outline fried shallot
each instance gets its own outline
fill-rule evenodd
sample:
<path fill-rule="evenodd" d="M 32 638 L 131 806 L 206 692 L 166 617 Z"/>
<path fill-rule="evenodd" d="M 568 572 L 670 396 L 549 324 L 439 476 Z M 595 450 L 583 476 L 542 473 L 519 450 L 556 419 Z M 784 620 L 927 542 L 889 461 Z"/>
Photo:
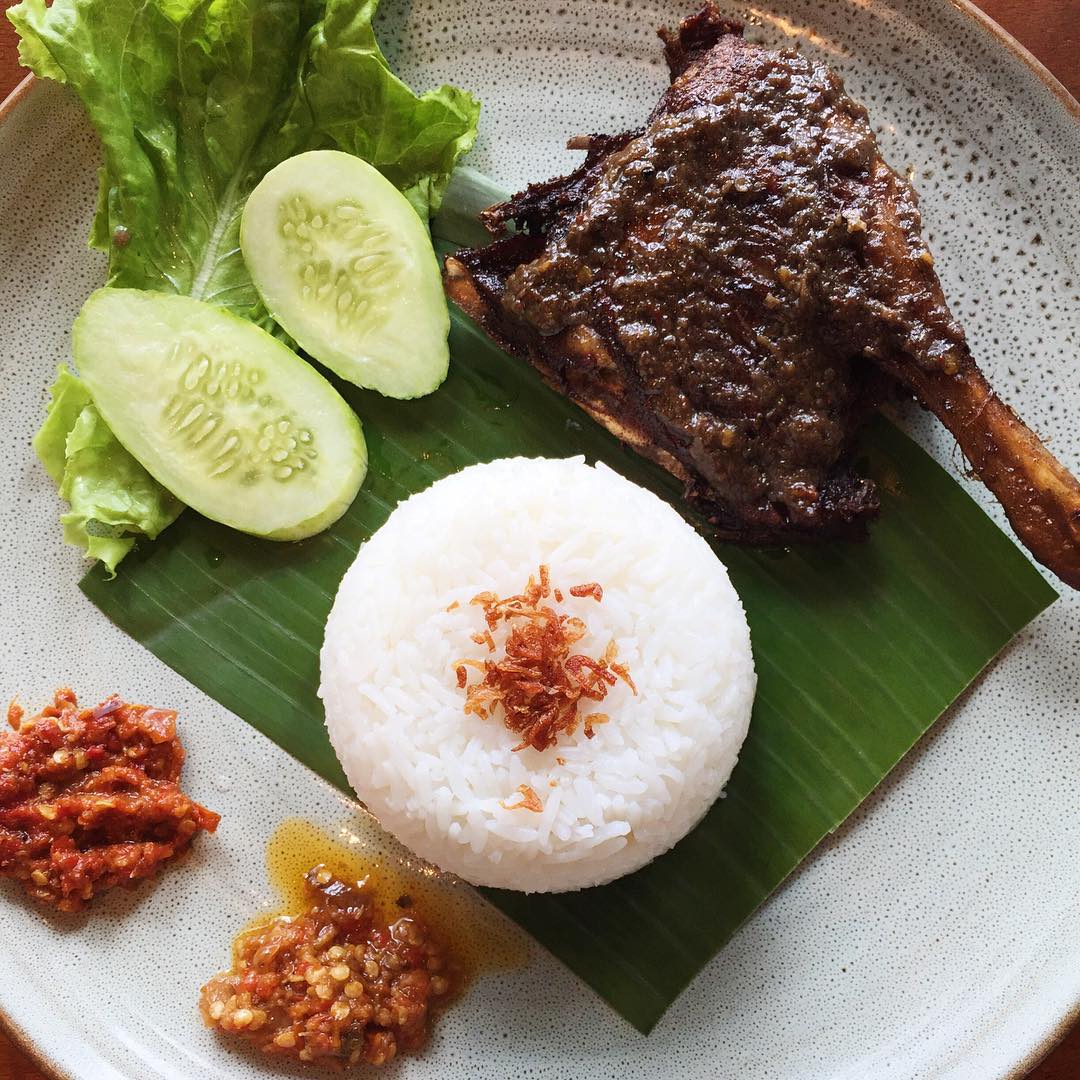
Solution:
<path fill-rule="evenodd" d="M 473 635 L 471 640 L 488 646 L 489 655 L 498 652 L 493 634 L 503 623 L 507 632 L 501 656 L 459 660 L 454 666 L 458 687 L 466 691 L 465 712 L 487 719 L 501 709 L 506 728 L 521 737 L 515 751 L 530 747 L 542 751 L 555 745 L 560 734 L 573 734 L 580 720 L 586 737 L 593 738 L 595 725 L 608 721 L 606 714 L 578 714 L 582 701 L 602 701 L 620 677 L 636 695 L 636 688 L 625 666 L 616 662 L 617 648 L 613 640 L 599 660 L 571 650 L 588 632 L 583 619 L 557 611 L 553 604 L 562 601 L 562 590 L 552 589 L 549 566 L 541 565 L 537 577 L 531 577 L 522 593 L 503 598 L 491 592 L 480 593 L 470 602 L 483 610 L 487 630 Z M 603 590 L 597 581 L 569 588 L 570 596 L 602 602 Z M 470 683 L 469 671 L 479 672 L 480 678 Z"/>

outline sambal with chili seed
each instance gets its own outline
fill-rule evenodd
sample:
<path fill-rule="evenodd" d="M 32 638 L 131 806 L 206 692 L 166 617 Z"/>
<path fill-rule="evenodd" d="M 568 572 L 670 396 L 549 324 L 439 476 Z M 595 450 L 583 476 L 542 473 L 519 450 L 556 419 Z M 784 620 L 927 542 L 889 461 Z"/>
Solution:
<path fill-rule="evenodd" d="M 324 865 L 317 865 L 304 876 L 309 905 L 300 915 L 278 916 L 241 934 L 235 944 L 232 970 L 214 976 L 202 989 L 199 1008 L 207 1025 L 249 1041 L 265 1052 L 306 1062 L 383 1065 L 399 1055 L 418 1050 L 426 1042 L 433 1013 L 453 999 L 463 986 L 460 968 L 431 933 L 415 908 L 386 926 L 376 920 L 374 899 L 366 880 L 353 884 L 339 878 Z"/>
<path fill-rule="evenodd" d="M 177 784 L 185 753 L 175 733 L 176 711 L 125 703 L 115 696 L 92 708 L 79 709 L 75 695 L 69 688 L 56 691 L 53 703 L 29 719 L 15 702 L 7 709 L 10 731 L 0 732 L 0 876 L 15 878 L 32 898 L 66 912 L 79 911 L 96 895 L 116 885 L 127 887 L 154 875 L 162 864 L 186 853 L 198 831 L 214 832 L 220 817 L 186 797 Z"/>

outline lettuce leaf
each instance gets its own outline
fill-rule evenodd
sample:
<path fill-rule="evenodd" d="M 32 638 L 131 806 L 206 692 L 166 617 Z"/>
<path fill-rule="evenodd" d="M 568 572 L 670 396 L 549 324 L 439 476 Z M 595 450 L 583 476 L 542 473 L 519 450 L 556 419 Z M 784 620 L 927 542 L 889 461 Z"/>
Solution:
<path fill-rule="evenodd" d="M 403 191 L 423 218 L 437 209 L 455 163 L 475 140 L 479 106 L 467 92 L 448 86 L 417 96 L 390 71 L 371 27 L 378 0 L 54 0 L 23 0 L 7 12 L 20 37 L 20 59 L 39 75 L 65 82 L 81 97 L 105 151 L 100 200 L 90 242 L 109 253 L 109 285 L 185 293 L 259 320 L 265 317 L 239 249 L 239 221 L 246 197 L 266 172 L 285 158 L 311 149 L 336 148 L 365 157 Z"/>
<path fill-rule="evenodd" d="M 71 507 L 61 518 L 65 541 L 83 549 L 88 557 L 101 560 L 111 576 L 120 560 L 130 551 L 138 534 L 154 538 L 179 515 L 184 506 L 162 486 L 124 449 L 98 413 L 84 384 L 62 364 L 50 392 L 52 396 L 45 419 L 34 440 L 34 449 Z"/>
<path fill-rule="evenodd" d="M 67 84 L 81 98 L 104 149 L 99 201 L 89 243 L 109 253 L 109 285 L 180 293 L 217 304 L 277 332 L 259 299 L 239 249 L 239 221 L 246 197 L 266 172 L 285 158 L 311 149 L 336 148 L 365 157 L 399 187 L 424 219 L 437 209 L 455 164 L 474 142 L 480 106 L 468 93 L 448 85 L 418 96 L 391 72 L 371 27 L 378 0 L 53 0 L 24 0 L 6 12 L 19 34 L 20 59 L 37 74 Z M 79 490 L 73 462 L 56 459 L 67 447 L 44 429 L 39 441 L 51 474 L 71 478 L 70 488 Z M 137 475 L 115 447 L 92 461 L 95 471 L 112 464 L 118 484 Z M 132 490 L 132 501 L 146 507 L 146 486 Z M 96 471 L 85 486 L 96 491 L 107 477 Z M 71 421 L 54 407 L 56 429 Z"/>
<path fill-rule="evenodd" d="M 378 1 L 327 3 L 325 18 L 315 26 L 301 83 L 315 129 L 335 147 L 371 162 L 406 195 L 425 220 L 438 209 L 456 163 L 475 141 L 480 106 L 469 94 L 448 85 L 417 98 L 389 69 L 375 39 L 372 21 Z"/>

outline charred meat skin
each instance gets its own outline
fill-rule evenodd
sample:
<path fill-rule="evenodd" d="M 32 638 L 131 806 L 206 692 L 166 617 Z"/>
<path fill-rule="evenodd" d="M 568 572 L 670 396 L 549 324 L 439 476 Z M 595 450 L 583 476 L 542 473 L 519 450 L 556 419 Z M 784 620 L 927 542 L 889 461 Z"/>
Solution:
<path fill-rule="evenodd" d="M 971 357 L 962 331 L 950 314 L 926 246 L 914 191 L 883 162 L 864 108 L 847 96 L 837 75 L 793 51 L 773 51 L 743 41 L 740 28 L 709 6 L 664 37 L 673 82 L 641 131 L 574 141 L 589 150 L 583 165 L 568 177 L 537 185 L 484 214 L 495 234 L 512 220 L 520 231 L 447 260 L 447 292 L 500 342 L 535 365 L 546 379 L 621 437 L 680 477 L 724 534 L 760 542 L 856 533 L 878 506 L 872 483 L 854 476 L 848 463 L 860 425 L 890 379 L 913 393 L 953 431 L 969 460 L 1003 504 L 1024 544 L 1067 583 L 1080 585 L 1080 486 L 991 390 Z"/>
<path fill-rule="evenodd" d="M 797 86 L 789 73 L 742 93 L 712 87 L 701 102 L 688 95 L 698 91 L 676 80 L 642 132 L 590 139 L 586 163 L 569 178 L 533 188 L 485 216 L 494 230 L 512 218 L 528 232 L 458 257 L 478 281 L 503 341 L 532 360 L 551 382 L 630 442 L 687 481 L 689 492 L 726 535 L 756 541 L 857 532 L 878 507 L 872 483 L 854 476 L 846 464 L 853 436 L 867 413 L 874 381 L 860 376 L 850 356 L 821 340 L 824 324 L 805 308 L 817 302 L 803 292 L 782 240 L 785 232 L 813 230 L 824 197 L 832 220 L 842 207 L 825 188 L 826 170 L 872 150 L 873 140 L 860 109 L 843 96 L 836 81 L 793 56 Z M 779 176 L 772 162 L 747 160 L 754 129 L 761 123 L 796 122 L 807 95 L 829 96 L 827 120 L 816 123 L 798 148 L 804 157 Z M 730 23 L 702 27 L 717 42 L 744 47 Z M 674 73 L 689 59 L 676 37 L 668 47 Z M 865 130 L 850 135 L 849 108 Z M 830 138 L 823 155 L 818 130 Z"/>

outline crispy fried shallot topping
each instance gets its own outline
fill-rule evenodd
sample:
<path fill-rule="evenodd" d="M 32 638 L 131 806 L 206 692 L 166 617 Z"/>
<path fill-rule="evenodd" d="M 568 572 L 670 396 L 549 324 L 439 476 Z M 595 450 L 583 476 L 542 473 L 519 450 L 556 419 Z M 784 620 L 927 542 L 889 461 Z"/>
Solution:
<path fill-rule="evenodd" d="M 597 582 L 592 582 L 571 587 L 569 591 L 572 596 L 580 598 L 591 597 L 598 602 L 602 601 L 603 595 L 602 587 Z"/>
<path fill-rule="evenodd" d="M 500 800 L 500 805 L 505 809 L 523 809 L 540 814 L 544 808 L 542 801 L 531 787 L 523 784 L 518 786 L 517 791 L 521 796 L 521 801 L 514 803 L 508 803 Z"/>
<path fill-rule="evenodd" d="M 471 635 L 476 644 L 486 646 L 490 655 L 483 660 L 462 659 L 453 664 L 458 687 L 466 691 L 465 712 L 488 719 L 501 707 L 506 728 L 521 737 L 515 751 L 530 747 L 541 751 L 554 746 L 560 733 L 573 734 L 579 721 L 578 709 L 582 699 L 600 702 L 620 677 L 636 695 L 637 690 L 625 666 L 614 662 L 618 651 L 613 640 L 599 660 L 571 650 L 588 630 L 582 619 L 558 612 L 549 601 L 562 602 L 562 592 L 551 585 L 549 567 L 540 565 L 538 578 L 530 577 L 523 593 L 502 599 L 492 592 L 480 593 L 470 602 L 482 608 L 487 626 L 486 631 Z M 569 595 L 602 601 L 603 590 L 597 582 L 570 587 Z M 608 715 L 596 713 L 581 717 L 585 736 L 592 739 L 594 726 L 609 721 Z M 493 633 L 503 622 L 508 630 L 501 657 L 495 655 L 497 648 Z M 540 802 L 532 791 L 513 807 L 533 808 L 530 799 Z M 470 670 L 479 673 L 479 679 L 470 683 Z"/>

